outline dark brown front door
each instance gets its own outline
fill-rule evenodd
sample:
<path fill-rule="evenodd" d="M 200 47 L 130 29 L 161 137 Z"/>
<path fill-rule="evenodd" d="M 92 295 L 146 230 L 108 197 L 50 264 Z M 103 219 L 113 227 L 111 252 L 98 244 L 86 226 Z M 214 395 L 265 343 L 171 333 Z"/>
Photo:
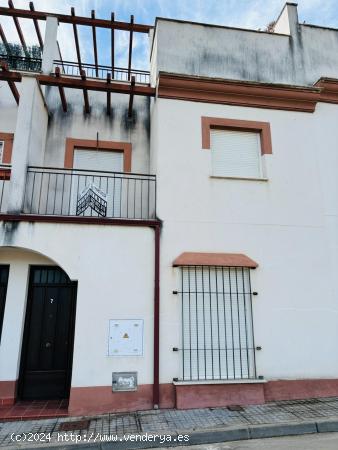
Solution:
<path fill-rule="evenodd" d="M 2 327 L 4 314 L 6 298 L 7 288 L 9 269 L 9 266 L 5 265 L 0 265 L 0 340 L 1 342 Z"/>
<path fill-rule="evenodd" d="M 29 290 L 23 344 L 19 385 L 19 396 L 23 399 L 52 399 L 67 398 L 69 394 L 71 373 L 75 319 L 76 284 L 70 280 L 64 271 L 57 267 L 42 266 L 42 267 L 31 267 Z"/>

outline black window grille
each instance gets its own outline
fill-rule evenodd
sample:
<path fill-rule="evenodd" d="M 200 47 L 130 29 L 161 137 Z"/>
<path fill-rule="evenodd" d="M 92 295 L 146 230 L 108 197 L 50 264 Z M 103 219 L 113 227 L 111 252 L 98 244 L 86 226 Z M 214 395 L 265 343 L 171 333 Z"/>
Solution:
<path fill-rule="evenodd" d="M 40 267 L 33 267 L 32 274 L 32 285 L 52 285 L 56 284 L 58 285 L 63 284 L 67 285 L 72 283 L 68 276 L 61 268 L 53 266 L 44 266 Z"/>
<path fill-rule="evenodd" d="M 249 379 L 256 379 L 256 374 L 251 293 L 250 269 L 241 267 L 237 268 L 200 266 L 181 267 L 182 328 L 182 380 Z"/>

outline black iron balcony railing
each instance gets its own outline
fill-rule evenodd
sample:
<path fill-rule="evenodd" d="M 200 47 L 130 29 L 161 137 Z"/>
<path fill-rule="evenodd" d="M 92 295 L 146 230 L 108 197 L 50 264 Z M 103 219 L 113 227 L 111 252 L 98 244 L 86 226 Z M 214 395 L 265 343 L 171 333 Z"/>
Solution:
<path fill-rule="evenodd" d="M 41 70 L 42 61 L 41 58 L 28 57 L 12 55 L 4 54 L 0 54 L 0 61 L 4 61 L 7 65 L 8 63 L 8 68 L 14 70 L 25 71 L 40 72 Z"/>
<path fill-rule="evenodd" d="M 98 65 L 97 67 L 93 64 L 86 63 L 82 63 L 81 66 L 85 73 L 88 78 L 92 78 L 107 79 L 107 74 L 110 73 L 113 81 L 131 81 L 131 76 L 135 76 L 136 83 L 143 84 L 150 84 L 150 75 L 149 71 L 137 70 L 132 69 L 129 73 L 128 69 L 115 67 L 113 72 L 112 67 L 108 66 Z M 62 74 L 69 76 L 80 76 L 80 71 L 78 63 L 68 61 L 54 60 L 54 68 L 59 67 Z"/>
<path fill-rule="evenodd" d="M 151 220 L 156 218 L 156 177 L 152 175 L 129 173 L 110 172 L 36 167 L 28 167 L 23 212 L 25 214 L 91 217 L 144 220 Z"/>

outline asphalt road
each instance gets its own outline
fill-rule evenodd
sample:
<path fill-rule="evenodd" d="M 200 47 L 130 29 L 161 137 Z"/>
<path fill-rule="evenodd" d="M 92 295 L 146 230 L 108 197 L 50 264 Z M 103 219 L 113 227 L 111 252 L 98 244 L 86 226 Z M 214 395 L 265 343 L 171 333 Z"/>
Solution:
<path fill-rule="evenodd" d="M 316 434 L 306 435 L 291 437 L 285 437 L 264 439 L 243 441 L 228 442 L 220 444 L 206 444 L 193 446 L 175 447 L 175 449 L 186 450 L 190 449 L 191 450 L 338 450 L 338 433 L 328 433 L 326 434 L 318 433 Z"/>

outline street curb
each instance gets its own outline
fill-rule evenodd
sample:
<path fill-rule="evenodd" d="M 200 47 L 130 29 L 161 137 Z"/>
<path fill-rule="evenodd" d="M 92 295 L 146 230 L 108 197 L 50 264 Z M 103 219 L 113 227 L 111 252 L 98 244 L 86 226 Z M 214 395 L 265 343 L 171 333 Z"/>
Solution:
<path fill-rule="evenodd" d="M 337 432 L 338 432 L 338 421 L 337 419 L 333 419 L 331 420 L 326 420 L 317 422 L 317 427 L 318 433 Z"/>
<path fill-rule="evenodd" d="M 307 422 L 305 423 L 281 424 L 282 425 L 277 424 L 260 426 L 253 426 L 249 427 L 250 437 L 252 439 L 258 439 L 274 437 L 279 436 L 289 436 L 309 434 L 313 434 L 318 432 L 316 422 Z"/>
<path fill-rule="evenodd" d="M 155 433 L 142 433 L 134 436 L 159 435 L 166 436 L 171 439 L 162 443 L 158 440 L 155 442 L 127 441 L 121 442 L 83 443 L 65 444 L 57 445 L 52 444 L 45 446 L 38 446 L 39 450 L 126 450 L 184 446 L 193 445 L 199 445 L 235 441 L 267 438 L 321 433 L 338 432 L 338 419 L 302 422 L 278 424 L 256 425 L 251 425 L 247 427 L 231 427 L 205 430 L 187 431 L 183 431 L 180 433 L 171 434 L 163 432 Z M 28 447 L 20 445 L 11 447 L 11 450 L 19 449 L 22 450 L 35 450 L 37 447 Z M 186 435 L 190 438 L 188 442 L 181 442 L 176 438 L 180 435 Z"/>

